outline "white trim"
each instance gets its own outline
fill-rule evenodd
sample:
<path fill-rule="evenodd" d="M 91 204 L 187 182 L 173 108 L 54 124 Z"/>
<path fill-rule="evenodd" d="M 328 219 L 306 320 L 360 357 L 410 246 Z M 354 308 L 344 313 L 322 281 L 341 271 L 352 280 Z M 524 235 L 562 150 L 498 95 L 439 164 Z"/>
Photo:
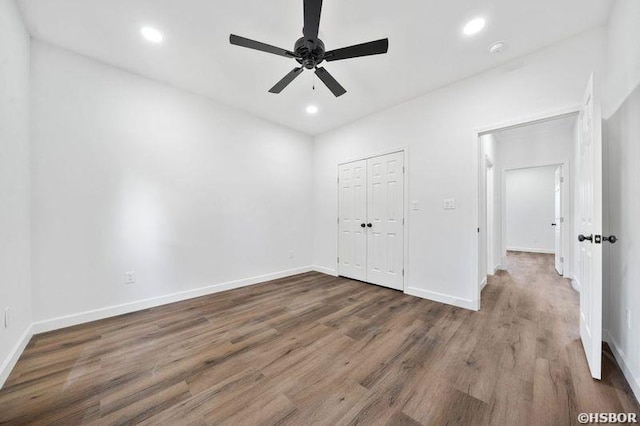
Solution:
<path fill-rule="evenodd" d="M 343 161 L 339 161 L 338 166 L 343 165 L 354 162 L 359 161 L 365 160 L 381 156 L 402 152 L 407 152 L 409 147 L 405 146 L 403 147 L 399 147 L 393 148 L 371 153 L 361 156 L 351 158 Z"/>
<path fill-rule="evenodd" d="M 513 171 L 520 170 L 537 168 L 557 166 L 565 166 L 569 164 L 571 160 L 563 160 L 561 161 L 551 162 L 525 163 L 518 165 L 513 166 L 503 169 L 503 172 Z M 563 177 L 568 178 L 564 174 L 565 171 L 563 169 Z M 568 175 L 568 170 L 567 173 Z"/>
<path fill-rule="evenodd" d="M 337 269 L 329 268 L 317 265 L 313 265 L 311 268 L 313 271 L 336 277 L 338 277 Z"/>
<path fill-rule="evenodd" d="M 307 266 L 259 276 L 209 286 L 127 303 L 92 310 L 45 320 L 33 323 L 33 334 L 41 333 L 120 315 L 167 304 L 186 300 L 211 294 L 257 284 L 272 280 L 291 276 L 312 271 L 313 267 Z"/>
<path fill-rule="evenodd" d="M 377 152 L 343 161 L 339 161 L 336 165 L 336 175 L 339 179 L 339 170 L 340 166 L 349 163 L 401 152 L 403 153 L 404 178 L 403 207 L 404 224 L 403 229 L 404 234 L 403 267 L 404 272 L 403 279 L 403 292 L 408 294 L 409 270 L 409 231 L 410 221 L 409 214 L 410 210 L 409 191 L 409 146 L 403 146 Z M 336 183 L 336 217 L 339 218 L 339 210 L 340 206 L 339 199 L 340 196 L 339 183 Z M 340 240 L 339 229 L 339 224 L 336 224 L 336 258 L 339 258 L 340 251 L 339 248 Z M 339 263 L 336 262 L 335 276 L 339 276 Z"/>
<path fill-rule="evenodd" d="M 481 292 L 484 289 L 487 284 L 488 279 L 487 278 L 486 276 L 482 281 L 481 284 Z"/>
<path fill-rule="evenodd" d="M 508 251 L 527 252 L 532 253 L 551 254 L 555 254 L 555 251 L 552 249 L 532 248 L 520 247 L 507 247 L 506 250 Z"/>
<path fill-rule="evenodd" d="M 581 285 L 579 281 L 575 275 L 571 278 L 571 285 L 573 289 L 579 293 L 580 293 Z"/>
<path fill-rule="evenodd" d="M 616 360 L 618 363 L 637 400 L 640 400 L 640 377 L 634 377 L 628 358 L 624 352 L 620 348 L 613 337 L 608 330 L 603 330 L 603 340 L 608 343 Z"/>
<path fill-rule="evenodd" d="M 463 308 L 465 309 L 477 311 L 479 310 L 479 301 L 477 300 L 465 299 L 436 292 L 412 287 L 408 287 L 405 294 L 430 300 Z"/>
<path fill-rule="evenodd" d="M 32 325 L 29 325 L 18 341 L 16 343 L 0 367 L 0 388 L 1 390 L 10 374 L 34 333 Z"/>

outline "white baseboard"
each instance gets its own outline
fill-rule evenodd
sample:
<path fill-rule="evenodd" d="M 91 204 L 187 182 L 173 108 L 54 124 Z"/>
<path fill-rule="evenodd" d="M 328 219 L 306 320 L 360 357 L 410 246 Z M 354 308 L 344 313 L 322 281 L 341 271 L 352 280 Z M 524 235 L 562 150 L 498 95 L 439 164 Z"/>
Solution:
<path fill-rule="evenodd" d="M 408 287 L 404 294 L 406 294 L 447 304 L 475 311 L 479 310 L 479 300 L 464 299 L 440 293 L 412 287 Z"/>
<path fill-rule="evenodd" d="M 507 247 L 507 251 L 527 252 L 532 253 L 551 254 L 555 254 L 555 250 L 553 249 L 532 248 L 518 247 Z"/>
<path fill-rule="evenodd" d="M 633 373 L 630 367 L 630 362 L 625 354 L 607 330 L 603 330 L 603 338 L 609 345 L 614 355 L 637 400 L 640 401 L 640 377 L 634 377 Z"/>
<path fill-rule="evenodd" d="M 483 290 L 487 284 L 488 280 L 486 276 L 481 283 L 480 286 L 482 292 L 482 288 Z"/>
<path fill-rule="evenodd" d="M 316 265 L 315 265 L 310 268 L 314 271 L 325 274 L 337 277 L 338 275 L 337 271 L 334 269 Z"/>
<path fill-rule="evenodd" d="M 580 283 L 574 275 L 571 279 L 571 285 L 573 289 L 579 293 L 580 293 L 581 284 Z"/>
<path fill-rule="evenodd" d="M 251 285 L 308 272 L 312 271 L 314 267 L 309 266 L 238 280 L 161 296 L 92 310 L 45 320 L 34 322 L 33 327 L 33 334 L 41 333 L 68 327 L 115 316 L 172 303 Z"/>
<path fill-rule="evenodd" d="M 30 340 L 33 335 L 32 326 L 33 325 L 29 325 L 18 341 L 16 343 L 10 352 L 7 357 L 0 366 L 0 389 L 3 387 L 11 372 Z"/>

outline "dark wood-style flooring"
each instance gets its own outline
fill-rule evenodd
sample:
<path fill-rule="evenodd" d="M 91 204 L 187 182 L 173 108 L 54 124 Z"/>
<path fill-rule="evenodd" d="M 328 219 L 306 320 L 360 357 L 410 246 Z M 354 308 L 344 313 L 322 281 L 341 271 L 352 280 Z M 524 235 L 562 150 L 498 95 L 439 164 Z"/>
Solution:
<path fill-rule="evenodd" d="M 157 425 L 207 424 L 251 425 L 270 424 L 304 425 L 320 424 L 467 425 L 552 425 L 575 424 L 579 412 L 640 412 L 639 407 L 611 354 L 605 350 L 603 381 L 592 381 L 579 340 L 578 321 L 578 296 L 567 281 L 555 274 L 551 255 L 509 254 L 508 271 L 492 276 L 482 294 L 482 311 L 472 312 L 355 281 L 310 273 L 204 297 L 40 335 L 33 337 L 0 394 L 0 424 L 142 424 Z"/>

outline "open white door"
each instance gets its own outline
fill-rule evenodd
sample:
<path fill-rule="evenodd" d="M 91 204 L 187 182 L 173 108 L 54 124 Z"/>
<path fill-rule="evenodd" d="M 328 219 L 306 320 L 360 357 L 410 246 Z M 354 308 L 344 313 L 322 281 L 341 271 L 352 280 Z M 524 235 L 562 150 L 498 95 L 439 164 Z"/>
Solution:
<path fill-rule="evenodd" d="M 578 226 L 579 236 L 579 264 L 578 279 L 580 283 L 580 333 L 589 367 L 593 378 L 601 379 L 602 338 L 602 142 L 600 105 L 594 97 L 594 84 L 592 75 L 587 86 L 580 118 L 581 129 L 579 147 L 579 222 Z"/>
<path fill-rule="evenodd" d="M 554 198 L 555 210 L 553 227 L 555 227 L 555 268 L 559 275 L 563 275 L 563 243 L 562 239 L 564 223 L 562 212 L 562 186 L 563 182 L 562 171 L 562 166 L 557 166 L 555 173 L 555 179 Z"/>
<path fill-rule="evenodd" d="M 365 281 L 367 276 L 366 264 L 367 240 L 366 229 L 367 213 L 366 160 L 339 165 L 339 248 L 338 271 L 339 275 L 358 280 Z"/>

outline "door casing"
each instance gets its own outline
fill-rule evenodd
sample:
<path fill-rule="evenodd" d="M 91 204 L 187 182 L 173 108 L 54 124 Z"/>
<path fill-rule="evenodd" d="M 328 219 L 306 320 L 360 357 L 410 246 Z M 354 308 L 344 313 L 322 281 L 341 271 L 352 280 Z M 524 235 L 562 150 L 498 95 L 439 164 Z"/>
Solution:
<path fill-rule="evenodd" d="M 565 178 L 563 168 L 562 166 L 557 166 L 554 175 L 554 224 L 555 222 L 554 237 L 555 267 L 557 272 L 561 275 L 564 275 L 564 264 L 565 246 L 564 242 L 565 222 L 565 210 L 563 204 L 565 202 L 564 187 Z"/>

